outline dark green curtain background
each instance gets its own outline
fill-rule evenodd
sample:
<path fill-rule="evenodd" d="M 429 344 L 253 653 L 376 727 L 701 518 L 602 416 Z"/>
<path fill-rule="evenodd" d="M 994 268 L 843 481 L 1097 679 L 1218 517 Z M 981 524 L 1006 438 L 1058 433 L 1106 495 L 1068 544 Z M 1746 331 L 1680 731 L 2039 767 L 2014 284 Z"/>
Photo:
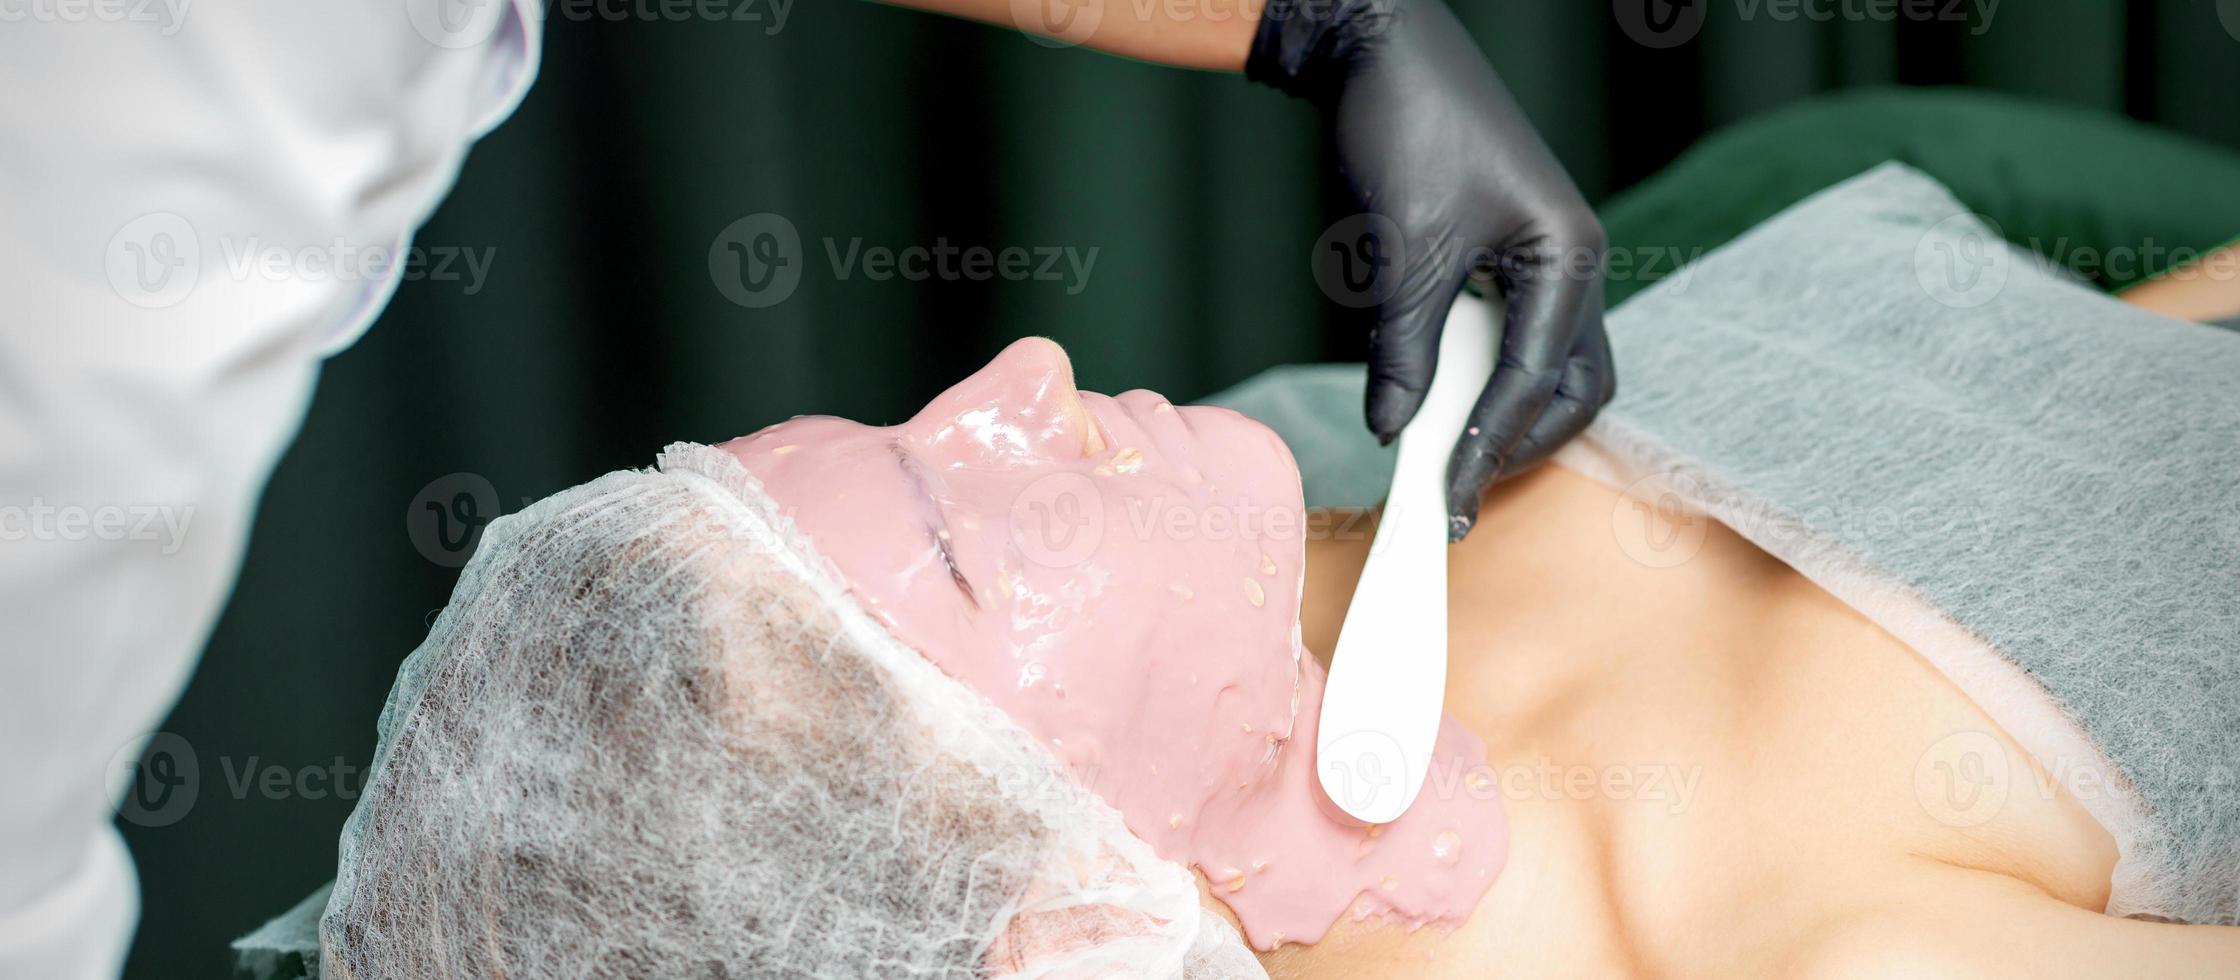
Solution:
<path fill-rule="evenodd" d="M 1084 388 L 1155 387 L 1181 400 L 1201 396 L 1277 363 L 1359 357 L 1363 324 L 1323 302 L 1306 265 L 1311 243 L 1346 208 L 1309 109 L 1237 80 L 1043 47 L 1016 33 L 849 0 L 803 0 L 785 23 L 550 20 L 541 79 L 517 115 L 475 149 L 453 194 L 417 239 L 424 247 L 490 250 L 488 281 L 409 281 L 372 332 L 326 367 L 314 408 L 267 490 L 239 586 L 193 681 L 166 727 L 193 747 L 199 786 L 192 808 L 165 826 L 123 825 L 141 871 L 145 907 L 131 977 L 226 976 L 226 943 L 332 877 L 335 837 L 360 782 L 389 680 L 448 594 L 458 558 L 437 519 L 486 518 L 613 468 L 646 465 L 668 440 L 721 440 L 801 412 L 895 421 L 1014 337 L 1042 333 L 1070 347 Z M 1631 42 L 1602 0 L 1459 0 L 1460 12 L 1590 198 L 1599 201 L 1656 170 L 1711 128 L 1827 91 L 1871 85 L 1968 85 L 2134 116 L 2240 150 L 2240 4 L 2193 0 L 2008 0 L 1987 24 L 1778 21 L 1747 0 L 1704 0 L 1709 22 L 1691 42 L 1660 51 Z M 824 253 L 860 238 L 863 248 L 940 244 L 1098 250 L 1085 288 L 1069 296 L 1066 282 L 840 280 Z M 709 273 L 709 247 L 736 218 L 780 213 L 802 236 L 805 275 L 785 302 L 753 310 L 726 300 Z"/>

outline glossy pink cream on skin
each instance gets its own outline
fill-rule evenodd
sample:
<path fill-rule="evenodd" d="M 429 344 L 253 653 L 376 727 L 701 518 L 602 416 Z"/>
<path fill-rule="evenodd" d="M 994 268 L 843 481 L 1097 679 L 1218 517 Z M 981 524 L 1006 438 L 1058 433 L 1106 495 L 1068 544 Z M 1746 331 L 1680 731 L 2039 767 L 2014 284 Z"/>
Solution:
<path fill-rule="evenodd" d="M 1305 525 L 1297 470 L 1285 445 L 1266 427 L 1228 409 L 1177 406 L 1141 389 L 1112 397 L 1075 391 L 1066 355 L 1049 340 L 1023 339 L 900 425 L 879 428 L 830 417 L 800 417 L 726 443 L 880 620 L 946 672 L 983 693 L 1038 739 L 1164 857 L 1198 868 L 1257 948 L 1318 940 L 1341 914 L 1450 925 L 1463 921 L 1503 868 L 1508 833 L 1479 740 L 1449 717 L 1442 721 L 1431 779 L 1409 813 L 1385 827 L 1347 826 L 1325 811 L 1311 766 L 1324 672 L 1297 639 Z"/>

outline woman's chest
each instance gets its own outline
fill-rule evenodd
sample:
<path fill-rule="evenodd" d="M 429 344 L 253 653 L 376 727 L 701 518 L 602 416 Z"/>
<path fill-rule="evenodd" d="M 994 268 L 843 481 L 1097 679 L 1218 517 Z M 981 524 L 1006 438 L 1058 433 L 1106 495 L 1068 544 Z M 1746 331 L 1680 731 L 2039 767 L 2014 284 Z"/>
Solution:
<path fill-rule="evenodd" d="M 1478 564 L 1464 587 L 1499 604 L 1455 601 L 1448 709 L 1485 739 L 1512 822 L 1511 866 L 1487 903 L 1580 955 L 1653 973 L 1729 973 L 1778 967 L 1769 961 L 1838 909 L 1901 895 L 1929 863 L 2015 876 L 2085 908 L 2103 903 L 2114 853 L 2108 836 L 1970 700 L 1917 654 L 1802 577 L 1717 524 L 1695 530 L 1700 542 L 1688 563 L 1644 564 L 1623 546 L 1621 503 L 1590 485 L 1555 486 L 1571 499 L 1539 507 L 1526 534 L 1546 532 L 1569 545 Z M 1512 930 L 1501 944 L 1509 955 L 1532 955 Z"/>

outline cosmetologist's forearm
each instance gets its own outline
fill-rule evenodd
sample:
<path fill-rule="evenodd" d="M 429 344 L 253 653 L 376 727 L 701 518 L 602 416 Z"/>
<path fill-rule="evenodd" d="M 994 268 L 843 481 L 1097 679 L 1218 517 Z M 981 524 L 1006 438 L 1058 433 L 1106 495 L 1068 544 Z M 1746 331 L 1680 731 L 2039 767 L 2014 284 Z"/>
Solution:
<path fill-rule="evenodd" d="M 1265 0 L 883 0 L 899 5 L 1002 25 L 1131 58 L 1182 67 L 1227 71 L 1242 71 Z"/>

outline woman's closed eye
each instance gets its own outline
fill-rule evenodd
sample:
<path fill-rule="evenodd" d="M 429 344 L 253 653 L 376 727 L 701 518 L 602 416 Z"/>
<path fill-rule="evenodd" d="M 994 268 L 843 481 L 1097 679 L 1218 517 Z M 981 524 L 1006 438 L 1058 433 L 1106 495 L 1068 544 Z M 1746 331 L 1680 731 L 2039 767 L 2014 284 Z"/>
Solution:
<path fill-rule="evenodd" d="M 946 569 L 952 582 L 973 610 L 979 610 L 981 606 L 975 589 L 956 558 L 954 540 L 945 512 L 929 486 L 921 463 L 896 439 L 888 444 L 902 474 L 913 488 L 921 510 L 920 520 L 927 540 Z"/>

